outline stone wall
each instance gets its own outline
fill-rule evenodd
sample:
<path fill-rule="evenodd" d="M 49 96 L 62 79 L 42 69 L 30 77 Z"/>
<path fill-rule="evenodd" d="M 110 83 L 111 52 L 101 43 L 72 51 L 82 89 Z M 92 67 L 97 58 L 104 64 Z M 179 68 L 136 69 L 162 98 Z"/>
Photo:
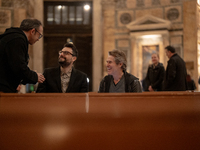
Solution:
<path fill-rule="evenodd" d="M 6 28 L 13 27 L 19 27 L 22 20 L 26 18 L 30 18 L 34 16 L 34 1 L 32 0 L 1 0 L 0 3 L 0 33 L 2 33 L 4 32 Z M 32 69 L 32 63 L 33 51 L 31 46 L 29 52 L 30 57 L 30 61 L 29 65 Z"/>
<path fill-rule="evenodd" d="M 102 57 L 97 59 L 93 58 L 93 75 L 94 79 L 93 81 L 94 91 L 96 91 L 100 80 L 106 73 L 106 60 L 108 55 L 108 51 L 115 49 L 123 50 L 127 54 L 128 64 L 128 71 L 137 76 L 142 80 L 144 78 L 142 74 L 143 70 L 143 55 L 142 51 L 144 46 L 158 46 L 159 48 L 160 60 L 166 67 L 168 58 L 165 56 L 164 47 L 170 44 L 174 46 L 179 54 L 185 61 L 189 72 L 197 84 L 198 75 L 197 52 L 197 28 L 196 24 L 197 20 L 196 0 L 100 0 L 94 2 L 93 19 L 94 20 L 93 24 L 94 28 L 93 35 L 93 57 Z M 34 17 L 42 21 L 43 21 L 43 0 L 0 0 L 0 33 L 4 32 L 6 28 L 13 26 L 19 26 L 22 20 L 26 18 Z M 43 72 L 43 38 L 33 46 L 30 46 L 29 54 L 31 59 L 29 64 L 30 68 L 38 71 L 39 72 Z M 148 15 L 155 17 L 157 21 L 147 19 L 140 24 L 136 24 L 133 26 L 145 25 L 150 27 L 151 25 L 156 23 L 158 24 L 163 21 L 168 21 L 171 23 L 169 28 L 162 29 L 142 28 L 142 30 L 130 30 L 127 26 L 134 22 L 138 23 L 140 19 Z M 143 39 L 144 35 L 161 35 L 157 39 L 151 38 Z M 103 73 L 100 72 L 101 68 Z"/>
<path fill-rule="evenodd" d="M 197 47 L 196 6 L 196 0 L 102 0 L 103 20 L 103 41 L 104 63 L 104 67 L 105 65 L 108 51 L 115 49 L 119 49 L 124 51 L 127 55 L 128 62 L 128 66 L 127 70 L 137 76 L 142 80 L 144 77 L 143 73 L 145 68 L 144 66 L 143 47 L 146 46 L 152 47 L 158 46 L 158 50 L 160 55 L 160 60 L 166 68 L 168 59 L 165 55 L 164 46 L 171 45 L 175 47 L 178 54 L 185 60 L 188 71 L 190 73 L 197 83 L 198 74 L 197 63 Z M 145 35 L 154 35 L 162 36 L 155 42 L 156 38 L 143 39 Z M 144 26 L 145 23 L 147 26 L 138 30 L 134 29 L 130 29 L 131 24 L 134 26 L 138 25 Z M 146 18 L 146 20 L 138 21 L 142 18 L 145 18 L 145 16 L 150 16 L 155 17 L 156 21 Z M 170 27 L 162 28 L 162 22 L 166 22 L 166 26 L 168 20 L 170 23 Z M 161 24 L 157 29 L 150 28 L 149 26 Z M 103 68 L 104 76 L 106 73 L 106 67 Z M 193 29 L 191 32 L 191 28 Z"/>

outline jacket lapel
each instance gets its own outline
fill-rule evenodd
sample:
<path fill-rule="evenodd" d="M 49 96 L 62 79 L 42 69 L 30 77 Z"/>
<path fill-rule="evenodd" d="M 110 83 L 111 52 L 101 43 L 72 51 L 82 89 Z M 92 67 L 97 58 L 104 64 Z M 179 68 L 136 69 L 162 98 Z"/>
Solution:
<path fill-rule="evenodd" d="M 72 71 L 69 83 L 68 87 L 66 91 L 66 93 L 70 92 L 73 85 L 75 81 L 76 77 L 76 69 L 72 68 Z"/>
<path fill-rule="evenodd" d="M 54 75 L 53 76 L 57 86 L 58 90 L 58 91 L 62 93 L 61 87 L 61 83 L 60 72 L 60 67 L 56 68 L 56 69 L 53 73 Z"/>

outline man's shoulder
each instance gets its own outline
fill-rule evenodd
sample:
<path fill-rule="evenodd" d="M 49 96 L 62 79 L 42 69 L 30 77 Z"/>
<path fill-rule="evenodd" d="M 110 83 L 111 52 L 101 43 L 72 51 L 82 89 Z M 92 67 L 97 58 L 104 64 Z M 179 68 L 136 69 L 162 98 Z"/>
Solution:
<path fill-rule="evenodd" d="M 171 57 L 172 61 L 174 58 L 174 60 L 179 59 L 183 59 L 176 53 Z"/>
<path fill-rule="evenodd" d="M 87 74 L 77 69 L 73 68 L 72 69 L 73 73 L 77 75 L 87 76 Z"/>
<path fill-rule="evenodd" d="M 7 29 L 6 30 L 2 35 L 1 33 L 1 37 L 8 36 L 10 36 L 14 38 L 17 36 L 17 37 L 21 37 L 26 38 L 26 36 L 24 32 L 19 28 L 12 27 Z"/>
<path fill-rule="evenodd" d="M 169 61 L 172 62 L 176 62 L 174 63 L 178 62 L 182 62 L 185 63 L 183 59 L 177 54 L 174 54 L 170 59 Z"/>
<path fill-rule="evenodd" d="M 25 34 L 20 28 L 16 28 L 12 27 L 13 28 L 6 29 L 6 31 L 2 34 L 0 36 L 1 41 L 2 39 L 5 43 L 12 42 L 14 40 L 18 40 L 18 42 L 22 41 L 24 42 L 28 42 L 27 38 Z"/>
<path fill-rule="evenodd" d="M 164 69 L 164 67 L 163 63 L 158 62 L 160 63 L 157 65 L 158 70 L 159 69 Z"/>
<path fill-rule="evenodd" d="M 105 76 L 104 76 L 101 82 L 110 82 L 111 78 L 112 80 L 112 75 L 107 75 Z"/>
<path fill-rule="evenodd" d="M 163 63 L 160 63 L 159 61 L 158 66 L 160 67 L 164 67 Z"/>
<path fill-rule="evenodd" d="M 135 76 L 127 72 L 126 71 L 126 76 L 125 74 L 126 78 L 128 78 L 130 80 L 138 80 L 140 79 Z"/>

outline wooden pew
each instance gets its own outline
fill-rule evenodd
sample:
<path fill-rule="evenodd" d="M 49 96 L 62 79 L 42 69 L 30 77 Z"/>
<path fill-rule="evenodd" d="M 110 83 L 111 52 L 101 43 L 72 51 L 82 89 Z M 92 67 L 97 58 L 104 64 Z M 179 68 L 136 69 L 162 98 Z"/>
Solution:
<path fill-rule="evenodd" d="M 200 93 L 196 92 L 155 92 L 153 93 L 146 92 L 142 93 L 118 93 L 114 94 L 108 93 L 92 93 L 44 94 L 39 93 L 23 94 L 12 94 L 0 93 L 0 150 L 13 150 L 17 149 L 22 150 L 46 150 L 50 149 L 54 150 L 73 149 L 78 150 L 83 149 L 96 150 L 100 149 L 107 150 L 121 150 L 134 149 L 138 150 L 155 149 L 169 150 L 174 149 L 179 150 L 183 149 L 194 150 L 200 148 Z"/>

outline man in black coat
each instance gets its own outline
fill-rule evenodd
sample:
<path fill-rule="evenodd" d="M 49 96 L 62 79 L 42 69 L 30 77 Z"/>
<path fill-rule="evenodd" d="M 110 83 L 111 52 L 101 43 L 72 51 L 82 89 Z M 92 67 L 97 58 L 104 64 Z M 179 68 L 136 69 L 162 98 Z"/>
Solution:
<path fill-rule="evenodd" d="M 175 48 L 171 46 L 167 46 L 165 49 L 167 55 L 169 59 L 166 71 L 164 86 L 164 91 L 186 91 L 187 89 L 187 83 L 186 79 L 187 73 L 185 63 L 183 59 L 177 54 L 175 52 Z"/>
<path fill-rule="evenodd" d="M 73 65 L 76 60 L 78 55 L 78 51 L 74 45 L 73 43 L 66 43 L 61 51 L 59 51 L 59 60 L 58 60 L 60 65 L 59 67 L 49 68 L 45 69 L 43 74 L 46 80 L 42 83 L 39 84 L 36 92 L 39 93 L 71 93 L 84 92 L 88 92 L 89 89 L 88 88 L 87 75 L 84 73 L 74 68 Z"/>
<path fill-rule="evenodd" d="M 43 29 L 42 25 L 40 21 L 36 19 L 26 19 L 21 22 L 20 28 L 16 28 L 12 27 L 7 29 L 4 33 L 5 34 L 0 35 L 0 85 L 0 92 L 13 93 L 17 92 L 17 88 L 20 84 L 24 84 L 29 83 L 34 84 L 38 82 L 41 83 L 45 80 L 44 76 L 41 74 L 31 70 L 28 66 L 28 61 L 29 57 L 28 52 L 28 44 L 32 45 L 33 44 L 38 41 L 42 36 Z"/>

